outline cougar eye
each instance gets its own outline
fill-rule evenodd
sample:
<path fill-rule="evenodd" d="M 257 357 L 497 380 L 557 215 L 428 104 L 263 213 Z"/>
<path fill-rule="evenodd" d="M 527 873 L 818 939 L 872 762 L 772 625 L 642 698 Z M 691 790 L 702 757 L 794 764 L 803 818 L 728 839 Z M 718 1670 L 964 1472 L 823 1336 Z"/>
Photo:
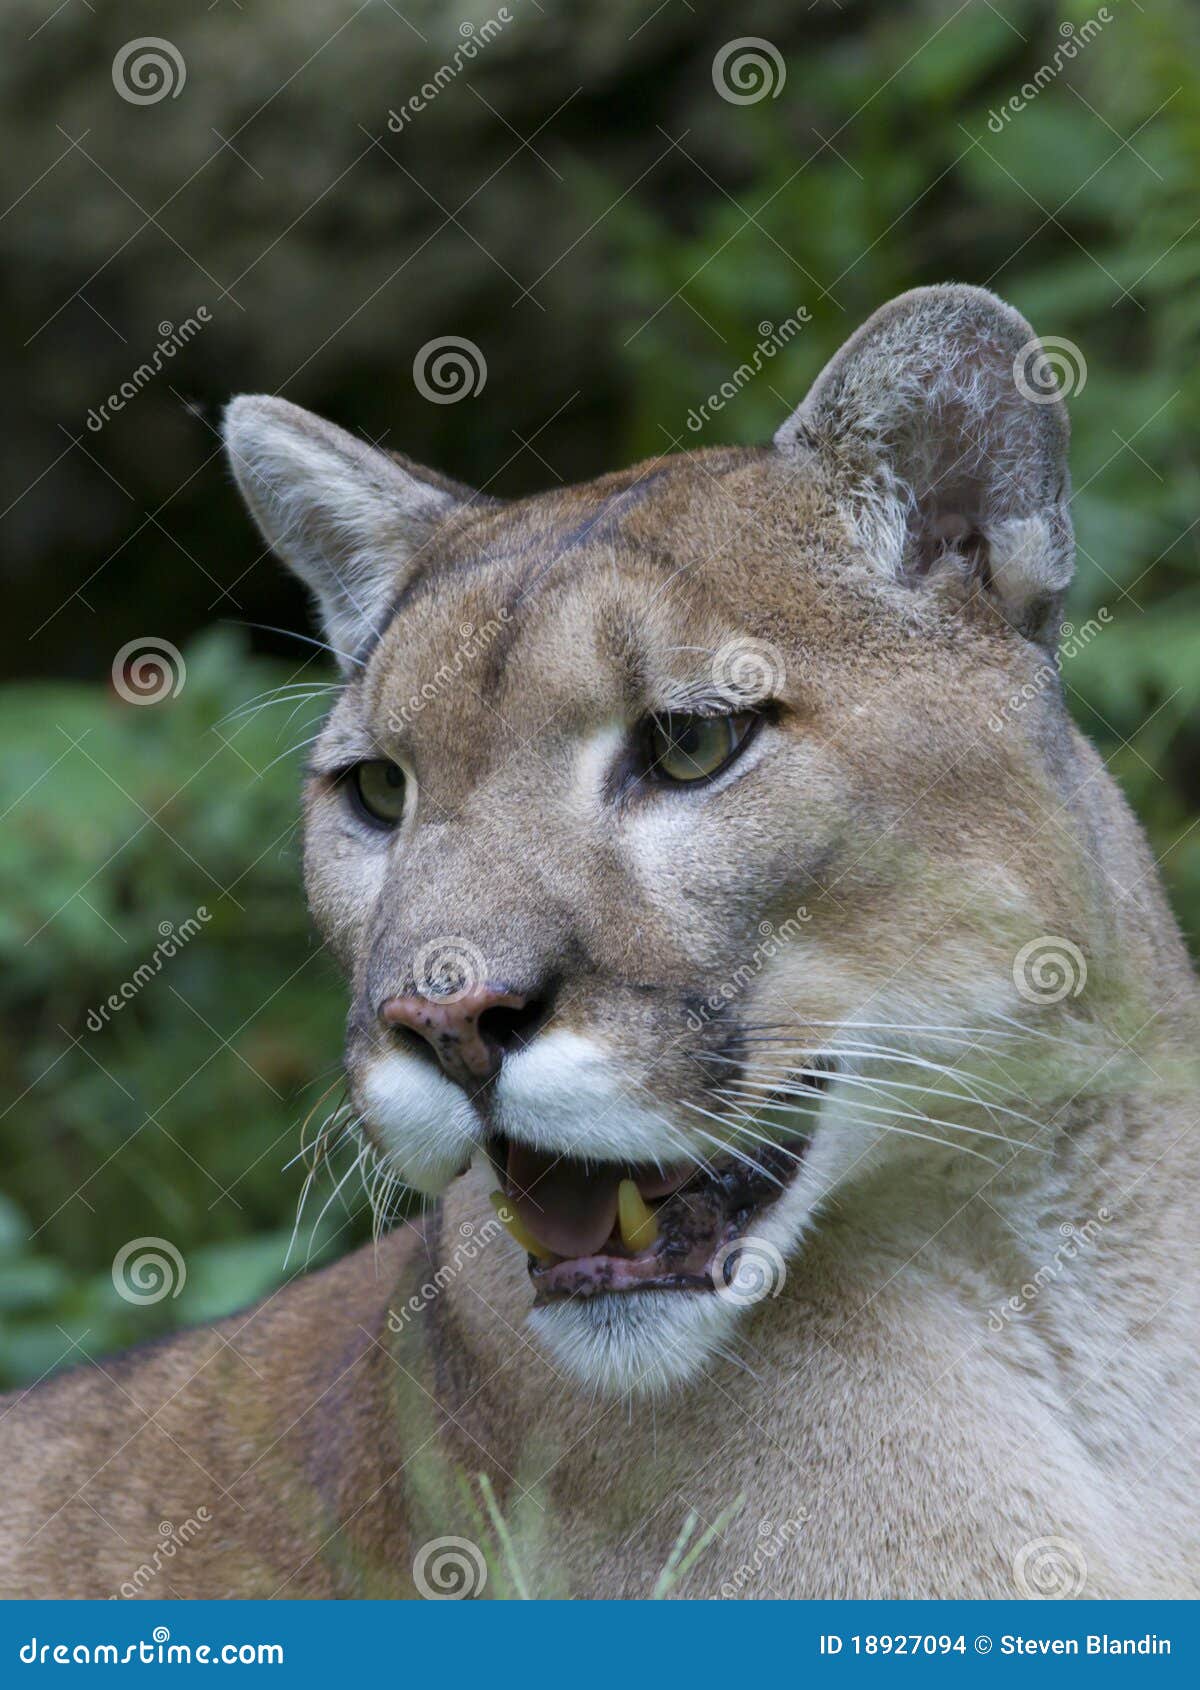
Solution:
<path fill-rule="evenodd" d="M 404 772 L 393 762 L 381 759 L 361 762 L 353 767 L 349 773 L 349 788 L 358 807 L 374 823 L 390 828 L 395 827 L 401 819 L 405 803 L 406 783 Z"/>
<path fill-rule="evenodd" d="M 701 782 L 716 774 L 742 747 L 754 722 L 752 714 L 744 713 L 739 715 L 707 716 L 688 714 L 668 714 L 651 718 L 646 729 L 649 772 L 667 781 L 680 784 Z"/>

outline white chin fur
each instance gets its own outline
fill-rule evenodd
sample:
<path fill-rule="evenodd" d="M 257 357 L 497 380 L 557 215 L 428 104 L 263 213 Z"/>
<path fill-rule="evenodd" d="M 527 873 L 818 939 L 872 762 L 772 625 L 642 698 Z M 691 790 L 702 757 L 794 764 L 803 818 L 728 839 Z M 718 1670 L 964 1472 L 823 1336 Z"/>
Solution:
<path fill-rule="evenodd" d="M 654 1290 L 600 1296 L 533 1309 L 528 1326 L 554 1366 L 583 1388 L 611 1398 L 631 1393 L 647 1397 L 660 1397 L 695 1378 L 716 1349 L 728 1342 L 740 1310 L 712 1294 Z"/>
<path fill-rule="evenodd" d="M 571 1156 L 667 1164 L 680 1154 L 663 1119 L 639 1104 L 637 1092 L 622 1087 L 620 1067 L 613 1054 L 598 1042 L 564 1029 L 543 1034 L 521 1053 L 507 1058 L 496 1086 L 495 1107 L 497 1127 L 509 1137 L 541 1150 L 559 1150 Z"/>
<path fill-rule="evenodd" d="M 439 1195 L 477 1147 L 477 1115 L 463 1091 L 426 1061 L 397 1051 L 371 1061 L 358 1083 L 361 1105 L 365 1108 L 375 1142 L 386 1155 L 389 1167 L 409 1186 L 426 1195 Z"/>
<path fill-rule="evenodd" d="M 583 1389 L 613 1398 L 628 1393 L 655 1398 L 687 1384 L 732 1344 L 739 1318 L 765 1304 L 764 1317 L 770 1321 L 773 1300 L 786 1297 L 787 1266 L 799 1250 L 820 1201 L 820 1184 L 803 1165 L 793 1181 L 741 1236 L 747 1261 L 765 1270 L 760 1274 L 751 1268 L 751 1284 L 757 1289 L 740 1301 L 713 1293 L 651 1290 L 602 1295 L 534 1308 L 528 1318 L 530 1330 L 553 1364 Z"/>

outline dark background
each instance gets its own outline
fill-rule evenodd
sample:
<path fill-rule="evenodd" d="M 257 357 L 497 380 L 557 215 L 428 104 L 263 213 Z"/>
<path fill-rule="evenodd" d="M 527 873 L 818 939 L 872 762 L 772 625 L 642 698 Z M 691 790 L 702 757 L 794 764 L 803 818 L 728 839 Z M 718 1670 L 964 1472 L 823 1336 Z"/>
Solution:
<path fill-rule="evenodd" d="M 302 911 L 295 832 L 298 743 L 315 730 L 329 673 L 319 651 L 272 628 L 312 632 L 301 595 L 257 545 L 216 450 L 220 406 L 236 390 L 275 391 L 501 496 L 588 476 L 662 449 L 768 438 L 825 359 L 868 312 L 906 286 L 952 278 L 989 284 L 1072 349 L 1075 517 L 1081 550 L 1063 678 L 1071 706 L 1145 820 L 1190 941 L 1200 932 L 1196 694 L 1199 682 L 1200 15 L 1181 0 L 1099 7 L 981 0 L 704 6 L 683 0 L 508 0 L 511 19 L 466 62 L 461 47 L 500 7 L 428 0 L 306 0 L 303 5 L 8 1 L 0 44 L 4 446 L 0 480 L 6 681 L 0 696 L 0 1379 L 25 1380 L 72 1359 L 231 1308 L 279 1280 L 303 1170 L 283 1167 L 336 1101 L 341 992 Z M 363 1235 L 365 1200 L 347 1156 L 314 1184 L 292 1267 Z M 421 348 L 447 334 L 474 341 L 487 369 L 484 389 L 451 405 L 430 403 L 413 379 Z M 176 93 L 138 105 L 117 92 L 112 64 L 128 41 L 164 36 L 186 66 Z M 771 42 L 786 74 L 761 100 L 734 104 L 716 91 L 713 58 L 741 36 Z M 151 707 L 127 702 L 112 676 L 122 647 L 168 642 L 182 653 L 182 686 Z M 117 1294 L 111 1264 L 123 1245 L 165 1238 L 185 1262 L 162 1298 L 138 1305 Z M 800 306 L 812 321 L 700 431 L 687 415 Z M 188 318 L 201 325 L 116 416 L 89 428 L 88 416 Z M 397 135 L 386 120 L 458 52 L 461 68 Z M 95 1029 L 93 1011 L 149 962 L 153 975 Z M 165 960 L 155 948 L 190 920 L 197 929 Z M 1024 111 L 1001 111 L 1046 66 Z"/>

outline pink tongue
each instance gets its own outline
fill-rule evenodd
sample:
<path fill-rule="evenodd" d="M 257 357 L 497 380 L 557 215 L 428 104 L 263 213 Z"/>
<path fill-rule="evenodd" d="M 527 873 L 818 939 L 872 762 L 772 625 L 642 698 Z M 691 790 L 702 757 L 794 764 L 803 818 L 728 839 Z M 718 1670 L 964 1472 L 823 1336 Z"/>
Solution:
<path fill-rule="evenodd" d="M 586 1168 L 582 1162 L 510 1142 L 507 1167 L 507 1193 L 520 1218 L 538 1240 L 560 1257 L 573 1258 L 598 1253 L 610 1236 L 616 1221 L 620 1172 L 617 1168 Z"/>

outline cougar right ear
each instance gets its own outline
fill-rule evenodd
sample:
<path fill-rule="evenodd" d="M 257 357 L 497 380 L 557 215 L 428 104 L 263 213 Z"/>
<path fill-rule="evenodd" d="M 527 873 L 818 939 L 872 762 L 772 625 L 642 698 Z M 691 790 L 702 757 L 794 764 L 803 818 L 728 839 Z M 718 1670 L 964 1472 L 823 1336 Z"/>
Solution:
<path fill-rule="evenodd" d="M 1069 507 L 1068 422 L 1053 357 L 1020 314 L 984 288 L 947 284 L 910 291 L 878 310 L 829 362 L 796 412 L 779 430 L 775 444 L 784 453 L 817 451 L 874 566 L 914 587 L 950 569 L 971 578 L 1021 633 L 1051 645 L 1056 642 L 1063 595 L 1072 575 L 1074 550 Z"/>
<path fill-rule="evenodd" d="M 238 396 L 227 408 L 224 419 L 224 444 L 240 491 L 266 542 L 314 594 L 327 639 L 345 673 L 355 667 L 355 651 L 376 632 L 388 605 L 441 522 L 473 496 L 468 489 L 375 448 L 291 402 L 268 396 Z"/>

